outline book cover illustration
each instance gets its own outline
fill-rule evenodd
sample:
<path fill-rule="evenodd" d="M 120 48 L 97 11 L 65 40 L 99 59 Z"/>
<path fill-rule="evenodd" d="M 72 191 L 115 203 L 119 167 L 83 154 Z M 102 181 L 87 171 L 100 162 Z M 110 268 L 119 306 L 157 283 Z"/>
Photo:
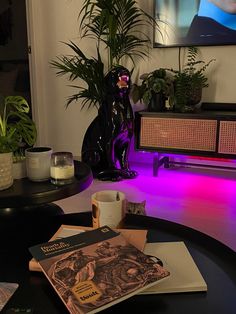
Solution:
<path fill-rule="evenodd" d="M 31 253 L 38 261 L 47 277 L 71 313 L 95 313 L 124 300 L 154 284 L 169 275 L 169 271 L 160 266 L 157 262 L 127 242 L 123 236 L 106 226 L 70 237 L 35 246 L 30 249 Z"/>
<path fill-rule="evenodd" d="M 2 310 L 5 305 L 14 293 L 18 287 L 19 285 L 17 283 L 1 282 L 0 283 L 0 311 Z"/>

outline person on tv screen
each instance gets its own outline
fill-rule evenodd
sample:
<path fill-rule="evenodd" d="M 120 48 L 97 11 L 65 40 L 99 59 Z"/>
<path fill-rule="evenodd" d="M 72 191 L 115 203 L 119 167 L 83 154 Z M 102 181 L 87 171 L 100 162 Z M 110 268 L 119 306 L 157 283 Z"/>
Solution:
<path fill-rule="evenodd" d="M 207 44 L 236 44 L 236 0 L 201 0 L 197 15 L 194 17 L 189 29 L 187 36 L 186 41 L 196 45 Z"/>

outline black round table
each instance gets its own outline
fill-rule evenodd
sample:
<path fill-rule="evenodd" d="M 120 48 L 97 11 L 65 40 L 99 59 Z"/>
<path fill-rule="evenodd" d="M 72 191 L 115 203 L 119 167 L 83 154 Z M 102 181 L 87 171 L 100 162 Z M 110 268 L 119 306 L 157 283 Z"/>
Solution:
<path fill-rule="evenodd" d="M 91 183 L 93 179 L 91 169 L 85 163 L 78 161 L 74 161 L 75 169 L 75 176 L 74 180 L 71 184 L 60 186 L 53 185 L 50 180 L 43 182 L 33 182 L 26 178 L 15 180 L 13 186 L 6 190 L 0 191 L 0 218 L 7 217 L 13 217 L 27 215 L 32 212 L 35 216 L 38 212 L 41 216 L 45 211 L 49 215 L 63 214 L 63 210 L 58 206 L 50 203 L 76 194 L 86 189 Z"/>
<path fill-rule="evenodd" d="M 33 182 L 26 178 L 15 180 L 13 186 L 6 190 L 0 192 L 0 239 L 7 238 L 7 242 L 0 240 L 0 244 L 3 248 L 12 245 L 14 246 L 18 243 L 25 243 L 26 246 L 32 237 L 36 239 L 39 234 L 41 234 L 42 230 L 48 230 L 53 222 L 54 217 L 57 216 L 64 215 L 63 209 L 57 205 L 51 202 L 72 196 L 86 189 L 91 184 L 93 177 L 90 167 L 84 163 L 79 161 L 75 161 L 75 176 L 74 180 L 71 184 L 60 186 L 53 185 L 50 181 L 42 182 Z"/>
<path fill-rule="evenodd" d="M 135 296 L 108 309 L 102 312 L 116 314 L 120 313 L 161 314 L 184 314 L 188 313 L 195 314 L 236 314 L 236 253 L 228 247 L 216 240 L 200 232 L 176 223 L 167 221 L 162 219 L 132 215 L 127 215 L 124 222 L 125 228 L 139 228 L 148 229 L 148 242 L 179 241 L 184 241 L 193 258 L 204 278 L 208 286 L 208 292 L 175 293 L 169 294 L 141 295 Z M 61 224 L 69 224 L 91 226 L 91 212 L 86 213 L 72 214 L 54 216 L 46 227 L 41 229 L 41 232 L 36 234 L 33 230 L 26 229 L 21 232 L 27 234 L 28 242 L 20 242 L 17 237 L 18 235 L 13 231 L 15 238 L 15 246 L 8 246 L 5 250 L 0 244 L 0 281 L 17 282 L 20 286 L 5 307 L 5 311 L 10 308 L 32 308 L 35 314 L 61 314 L 68 313 L 64 305 L 42 273 L 32 272 L 28 271 L 28 262 L 31 258 L 27 247 L 42 242 L 43 242 L 51 237 Z M 1 242 L 8 242 L 8 238 L 1 238 Z"/>

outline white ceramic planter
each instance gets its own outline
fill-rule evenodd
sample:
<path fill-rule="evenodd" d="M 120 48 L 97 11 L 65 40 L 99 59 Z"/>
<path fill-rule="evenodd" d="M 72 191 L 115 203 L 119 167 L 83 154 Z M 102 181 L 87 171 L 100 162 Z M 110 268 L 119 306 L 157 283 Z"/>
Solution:
<path fill-rule="evenodd" d="M 0 153 L 0 190 L 3 190 L 9 188 L 13 183 L 13 163 L 12 154 L 11 152 L 9 153 Z"/>

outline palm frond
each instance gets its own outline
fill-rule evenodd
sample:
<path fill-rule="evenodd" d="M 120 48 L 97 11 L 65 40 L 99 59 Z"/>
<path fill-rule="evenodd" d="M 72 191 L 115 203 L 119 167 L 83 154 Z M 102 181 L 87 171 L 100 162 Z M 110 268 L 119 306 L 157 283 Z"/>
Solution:
<path fill-rule="evenodd" d="M 71 102 L 76 101 L 80 98 L 87 97 L 91 99 L 91 104 L 97 104 L 102 102 L 104 98 L 105 91 L 104 90 L 104 65 L 101 59 L 99 51 L 97 51 L 97 58 L 93 58 L 89 59 L 84 55 L 79 47 L 75 43 L 71 42 L 67 45 L 77 54 L 73 56 L 65 56 L 59 57 L 55 60 L 49 63 L 58 71 L 56 73 L 59 75 L 68 75 L 69 81 L 79 80 L 82 85 L 70 85 L 70 86 L 79 90 L 79 92 L 69 97 L 66 104 L 67 108 Z M 86 87 L 83 86 L 82 82 L 86 84 Z"/>
<path fill-rule="evenodd" d="M 82 36 L 86 36 L 104 42 L 107 47 L 110 58 L 110 67 L 125 55 L 129 57 L 129 59 L 131 54 L 132 56 L 131 60 L 133 61 L 134 57 L 145 57 L 148 52 L 147 48 L 150 46 L 151 42 L 148 35 L 143 31 L 139 31 L 149 24 L 154 22 L 153 18 L 137 7 L 135 0 L 112 0 L 108 1 L 102 0 L 86 0 L 84 5 L 79 15 L 83 15 L 80 26 L 83 34 Z M 130 51 L 131 46 L 136 46 L 135 53 L 133 56 L 133 51 Z M 126 54 L 128 50 L 130 54 Z"/>

